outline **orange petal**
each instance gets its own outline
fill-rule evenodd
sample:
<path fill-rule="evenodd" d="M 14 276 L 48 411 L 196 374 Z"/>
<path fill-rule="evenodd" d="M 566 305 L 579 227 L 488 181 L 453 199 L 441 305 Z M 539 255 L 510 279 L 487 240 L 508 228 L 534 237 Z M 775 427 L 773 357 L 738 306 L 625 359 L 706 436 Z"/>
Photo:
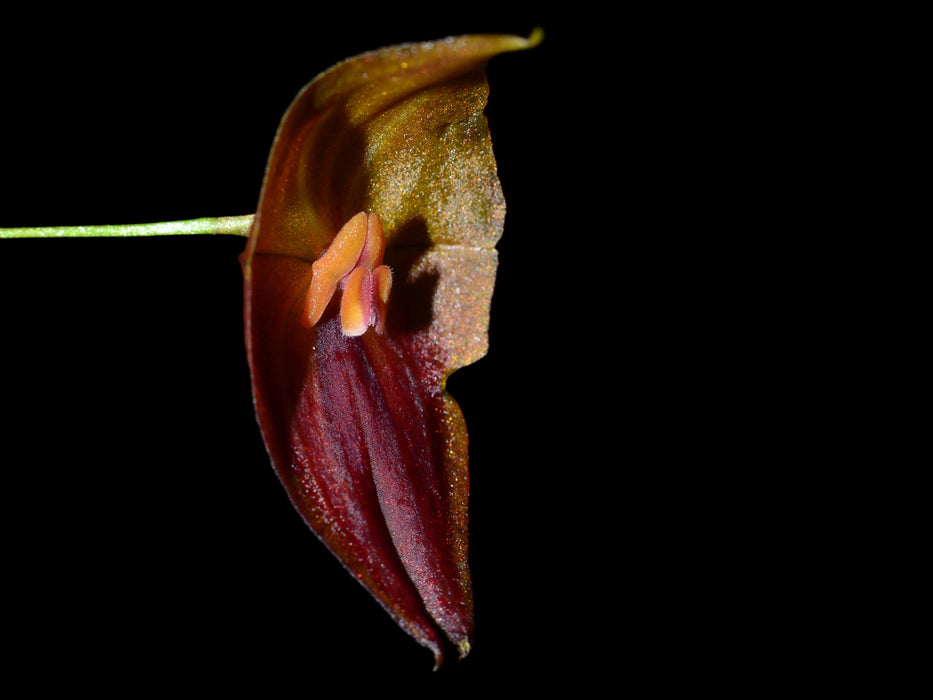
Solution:
<path fill-rule="evenodd" d="M 375 318 L 374 325 L 376 332 L 380 334 L 385 331 L 385 323 L 389 296 L 391 291 L 392 283 L 392 274 L 390 269 L 386 265 L 381 265 L 373 271 L 374 294 L 373 302 L 375 306 Z"/>
<path fill-rule="evenodd" d="M 360 212 L 343 225 L 324 254 L 312 264 L 312 276 L 306 298 L 304 315 L 302 319 L 303 324 L 310 327 L 319 321 L 337 288 L 338 282 L 354 268 L 367 240 L 367 218 L 366 213 Z"/>
<path fill-rule="evenodd" d="M 376 213 L 370 213 L 368 220 L 368 225 L 366 235 L 366 242 L 360 255 L 358 265 L 365 267 L 371 270 L 382 264 L 384 252 L 386 245 L 383 226 L 379 217 Z"/>
<path fill-rule="evenodd" d="M 373 279 L 372 274 L 367 268 L 358 267 L 350 273 L 346 280 L 342 295 L 340 309 L 341 327 L 346 336 L 358 336 L 363 334 L 373 322 Z"/>

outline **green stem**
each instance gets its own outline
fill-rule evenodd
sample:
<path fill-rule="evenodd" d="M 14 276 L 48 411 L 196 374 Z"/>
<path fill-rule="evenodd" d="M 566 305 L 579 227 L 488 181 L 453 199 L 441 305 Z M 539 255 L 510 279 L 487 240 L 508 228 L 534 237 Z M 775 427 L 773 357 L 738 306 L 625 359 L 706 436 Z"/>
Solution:
<path fill-rule="evenodd" d="M 0 238 L 29 238 L 92 237 L 121 237 L 144 236 L 209 234 L 223 234 L 247 236 L 255 215 L 221 217 L 143 224 L 53 227 L 17 228 L 0 229 Z"/>

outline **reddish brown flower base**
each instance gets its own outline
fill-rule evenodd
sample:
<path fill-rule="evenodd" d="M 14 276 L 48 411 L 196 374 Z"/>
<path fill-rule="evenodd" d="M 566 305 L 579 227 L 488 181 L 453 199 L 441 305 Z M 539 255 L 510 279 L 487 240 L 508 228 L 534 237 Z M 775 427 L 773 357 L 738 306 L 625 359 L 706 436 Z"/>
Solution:
<path fill-rule="evenodd" d="M 345 335 L 336 308 L 313 328 L 270 315 L 252 319 L 253 336 L 280 340 L 264 347 L 288 348 L 291 357 L 254 347 L 252 352 L 258 411 L 273 461 L 294 504 L 312 529 L 408 632 L 442 659 L 442 645 L 434 624 L 464 653 L 469 650 L 472 627 L 472 594 L 466 562 L 466 515 L 468 488 L 466 431 L 457 405 L 442 392 L 444 368 L 407 334 L 369 332 L 357 337 Z M 277 257 L 258 257 L 252 265 L 254 287 L 276 296 L 287 292 L 287 269 L 296 263 Z"/>

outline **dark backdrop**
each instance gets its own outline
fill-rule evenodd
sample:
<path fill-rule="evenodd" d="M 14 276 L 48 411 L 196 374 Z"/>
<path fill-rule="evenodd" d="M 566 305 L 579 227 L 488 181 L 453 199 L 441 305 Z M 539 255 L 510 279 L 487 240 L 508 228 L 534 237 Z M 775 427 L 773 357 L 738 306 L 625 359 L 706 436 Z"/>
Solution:
<path fill-rule="evenodd" d="M 629 69 L 623 59 L 602 63 L 596 50 L 621 50 L 622 28 L 590 10 L 479 12 L 376 17 L 354 6 L 334 13 L 261 7 L 191 18 L 192 9 L 130 11 L 125 17 L 73 11 L 4 28 L 15 37 L 4 48 L 0 226 L 133 223 L 252 213 L 276 125 L 297 91 L 317 73 L 344 58 L 381 46 L 472 32 L 529 34 L 539 24 L 547 35 L 538 49 L 492 59 L 488 115 L 508 209 L 487 357 L 454 375 L 448 386 L 464 410 L 471 435 L 471 560 L 476 597 L 476 642 L 472 656 L 432 674 L 430 654 L 407 637 L 329 555 L 294 513 L 268 462 L 253 415 L 243 340 L 239 255 L 244 240 L 236 237 L 0 241 L 0 277 L 4 534 L 5 635 L 14 640 L 13 665 L 38 687 L 191 688 L 207 692 L 266 687 L 260 698 L 319 692 L 333 682 L 385 690 L 520 690 L 535 681 L 569 680 L 585 690 L 607 671 L 617 680 L 664 662 L 674 643 L 645 618 L 666 617 L 668 583 L 652 573 L 645 539 L 665 524 L 643 519 L 645 495 L 611 485 L 630 465 L 631 424 L 622 420 L 621 393 L 633 374 L 625 362 L 624 263 L 619 251 L 625 195 L 617 146 L 632 136 L 623 129 Z"/>

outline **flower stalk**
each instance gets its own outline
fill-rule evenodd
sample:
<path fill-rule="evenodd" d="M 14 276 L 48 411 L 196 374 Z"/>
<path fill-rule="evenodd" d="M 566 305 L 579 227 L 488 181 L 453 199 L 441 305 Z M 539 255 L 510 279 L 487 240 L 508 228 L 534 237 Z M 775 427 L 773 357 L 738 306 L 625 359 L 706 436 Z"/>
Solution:
<path fill-rule="evenodd" d="M 0 238 L 72 238 L 95 237 L 126 237 L 219 234 L 248 236 L 255 215 L 251 214 L 241 216 L 213 217 L 156 223 L 121 225 L 103 225 L 54 227 L 0 228 Z"/>

